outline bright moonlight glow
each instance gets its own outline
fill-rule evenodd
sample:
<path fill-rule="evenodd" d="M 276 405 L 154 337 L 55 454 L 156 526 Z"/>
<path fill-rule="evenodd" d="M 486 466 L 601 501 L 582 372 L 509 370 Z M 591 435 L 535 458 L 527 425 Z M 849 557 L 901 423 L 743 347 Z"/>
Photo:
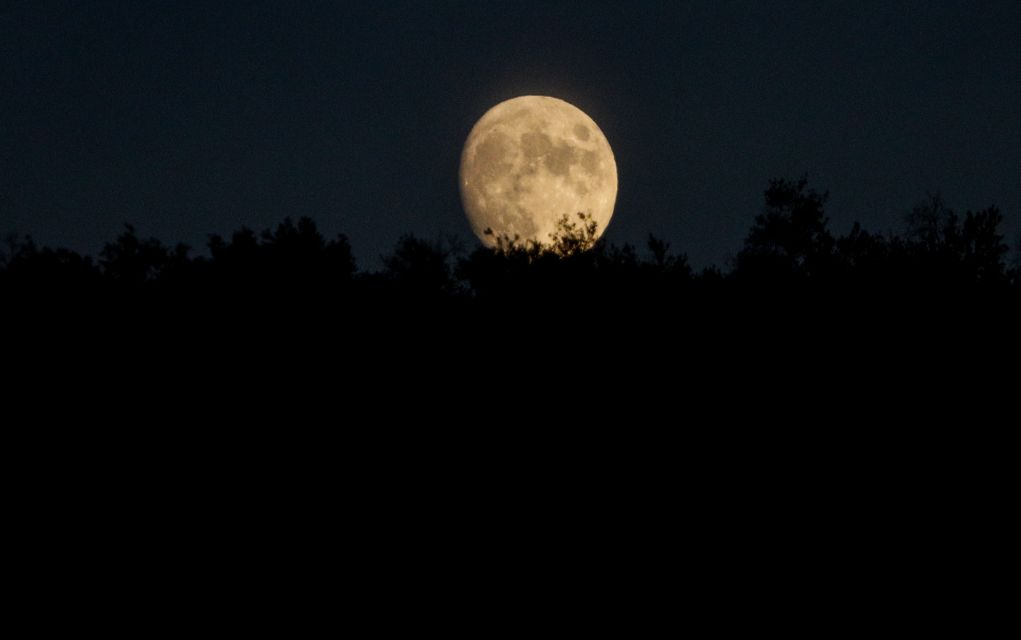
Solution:
<path fill-rule="evenodd" d="M 474 232 L 488 246 L 495 246 L 497 236 L 518 237 L 522 240 L 549 244 L 558 220 L 566 215 L 577 223 L 576 213 L 586 213 L 596 224 L 597 237 L 603 233 L 612 216 L 617 189 L 617 172 L 614 157 L 608 142 L 596 123 L 583 112 L 565 101 L 546 96 L 522 96 L 502 102 L 485 113 L 472 129 L 463 148 L 460 169 L 460 186 L 462 202 Z M 484 234 L 489 228 L 493 235 Z"/>

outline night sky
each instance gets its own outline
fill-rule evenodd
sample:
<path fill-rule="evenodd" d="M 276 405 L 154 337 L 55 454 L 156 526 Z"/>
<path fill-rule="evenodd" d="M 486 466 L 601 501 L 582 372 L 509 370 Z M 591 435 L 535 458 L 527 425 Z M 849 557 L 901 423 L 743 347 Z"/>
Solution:
<path fill-rule="evenodd" d="M 831 229 L 842 234 L 856 218 L 872 231 L 900 230 L 902 215 L 929 192 L 939 192 L 956 210 L 1001 206 L 1010 242 L 1021 232 L 1021 1 L 921 1 L 501 2 L 307 2 L 3 1 L 0 6 L 0 233 L 31 234 L 38 241 L 94 254 L 129 221 L 144 235 L 203 248 L 207 234 L 273 226 L 287 216 L 312 216 L 327 235 L 347 233 L 362 267 L 374 267 L 402 233 L 475 241 L 461 209 L 456 175 L 462 143 L 477 118 L 501 100 L 524 94 L 552 95 L 576 104 L 599 124 L 615 151 L 621 182 L 608 240 L 641 244 L 650 231 L 666 239 L 697 266 L 723 262 L 740 247 L 770 178 L 808 175 L 811 185 L 830 192 Z"/>

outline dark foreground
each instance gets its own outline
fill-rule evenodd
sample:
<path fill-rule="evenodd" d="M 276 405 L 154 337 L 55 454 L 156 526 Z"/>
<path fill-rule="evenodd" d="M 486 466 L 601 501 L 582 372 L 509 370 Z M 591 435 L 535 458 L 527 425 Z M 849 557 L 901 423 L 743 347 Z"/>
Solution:
<path fill-rule="evenodd" d="M 1021 284 L 987 212 L 909 239 L 872 236 L 860 230 L 835 240 L 810 224 L 798 235 L 805 194 L 782 217 L 758 222 L 731 270 L 696 273 L 654 239 L 645 254 L 588 242 L 583 232 L 551 253 L 525 248 L 459 254 L 448 246 L 406 238 L 378 273 L 359 273 L 343 240 L 325 241 L 310 222 L 210 241 L 210 257 L 198 259 L 127 232 L 96 263 L 68 252 L 21 245 L 1 269 L 7 449 L 16 550 L 38 559 L 21 592 L 52 589 L 52 574 L 80 593 L 102 578 L 116 582 L 119 608 L 187 629 L 213 610 L 294 632 L 327 606 L 377 628 L 533 629 L 553 616 L 629 633 L 660 628 L 664 611 L 677 611 L 687 628 L 874 628 L 896 615 L 974 632 L 999 596 L 983 569 L 1003 565 L 1015 472 Z M 184 588 L 188 601 L 169 617 L 162 603 Z M 86 622 L 98 609 L 82 605 L 75 618 Z"/>

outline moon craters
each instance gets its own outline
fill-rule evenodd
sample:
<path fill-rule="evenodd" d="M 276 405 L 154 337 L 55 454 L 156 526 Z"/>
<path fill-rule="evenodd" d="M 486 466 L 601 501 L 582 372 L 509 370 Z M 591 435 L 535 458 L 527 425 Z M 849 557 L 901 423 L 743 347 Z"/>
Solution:
<path fill-rule="evenodd" d="M 550 242 L 561 218 L 582 212 L 590 215 L 597 224 L 597 234 L 601 234 L 612 216 L 617 187 L 616 165 L 609 144 L 595 122 L 577 108 L 558 99 L 540 96 L 524 96 L 503 102 L 489 110 L 474 126 L 463 149 L 460 175 L 462 202 L 474 231 L 485 244 L 493 247 L 497 236 L 519 237 L 523 241 Z"/>
<path fill-rule="evenodd" d="M 510 173 L 512 166 L 513 143 L 509 136 L 501 132 L 497 131 L 485 137 L 479 144 L 476 151 L 476 159 L 479 169 L 483 174 L 482 178 L 491 180 Z"/>
<path fill-rule="evenodd" d="M 563 176 L 567 175 L 570 165 L 576 162 L 576 152 L 567 142 L 559 142 L 555 144 L 546 133 L 528 131 L 520 135 L 520 139 L 522 152 L 527 160 L 541 160 L 552 175 Z"/>

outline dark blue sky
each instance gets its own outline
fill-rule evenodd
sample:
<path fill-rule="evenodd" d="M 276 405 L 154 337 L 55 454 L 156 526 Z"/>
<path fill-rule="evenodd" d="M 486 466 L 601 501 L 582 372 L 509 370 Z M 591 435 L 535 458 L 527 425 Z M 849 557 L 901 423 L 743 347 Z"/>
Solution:
<path fill-rule="evenodd" d="M 815 187 L 830 190 L 832 229 L 843 233 L 856 218 L 873 230 L 899 230 L 903 213 L 928 192 L 939 191 L 955 209 L 1000 205 L 1012 240 L 1021 230 L 1021 1 L 811 1 L 611 2 L 202 2 L 4 1 L 0 5 L 0 233 L 30 233 L 39 241 L 94 253 L 128 221 L 145 234 L 202 247 L 207 233 L 273 226 L 285 216 L 311 215 L 328 234 L 348 233 L 362 266 L 371 266 L 406 231 L 429 237 L 454 233 L 475 242 L 460 208 L 456 175 L 461 145 L 474 122 L 494 103 L 521 94 L 546 94 L 569 100 L 595 118 L 615 150 L 621 184 L 608 239 L 641 243 L 648 231 L 664 237 L 702 266 L 737 251 L 771 177 L 808 175 Z"/>

